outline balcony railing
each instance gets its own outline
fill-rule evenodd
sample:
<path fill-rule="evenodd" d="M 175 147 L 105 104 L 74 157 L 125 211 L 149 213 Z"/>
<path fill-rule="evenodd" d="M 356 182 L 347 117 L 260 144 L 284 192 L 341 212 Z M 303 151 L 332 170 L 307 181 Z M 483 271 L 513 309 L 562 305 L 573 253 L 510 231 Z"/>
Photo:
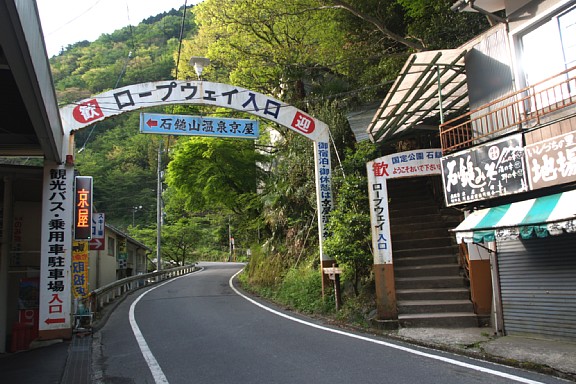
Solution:
<path fill-rule="evenodd" d="M 444 154 L 458 150 L 462 150 L 498 137 L 510 132 L 536 127 L 547 121 L 561 110 L 576 104 L 576 66 L 543 81 L 510 94 L 440 125 L 440 135 L 442 150 Z"/>

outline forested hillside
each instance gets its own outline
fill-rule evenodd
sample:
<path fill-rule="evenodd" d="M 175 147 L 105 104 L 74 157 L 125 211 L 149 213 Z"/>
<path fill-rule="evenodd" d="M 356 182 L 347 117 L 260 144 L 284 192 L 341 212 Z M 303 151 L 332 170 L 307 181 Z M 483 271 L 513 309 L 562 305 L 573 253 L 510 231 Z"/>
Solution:
<path fill-rule="evenodd" d="M 334 234 L 326 249 L 346 268 L 345 280 L 359 292 L 370 285 L 371 247 L 364 164 L 393 146 L 377 147 L 369 143 L 356 144 L 345 115 L 358 106 L 380 101 L 410 52 L 456 47 L 489 26 L 485 18 L 477 14 L 459 14 L 450 11 L 451 0 L 205 0 L 193 8 L 173 10 L 99 38 L 96 42 L 76 42 L 51 59 L 59 103 L 65 105 L 109 89 L 129 84 L 170 79 L 197 78 L 187 61 L 193 56 L 209 57 L 211 64 L 203 73 L 204 80 L 233 84 L 265 93 L 306 111 L 329 125 L 333 141 L 335 211 L 330 226 Z M 245 257 L 247 248 L 252 250 L 248 276 L 251 283 L 283 294 L 288 302 L 307 293 L 291 291 L 290 285 L 319 294 L 320 275 L 314 268 L 318 262 L 312 146 L 305 138 L 262 120 L 263 135 L 256 143 L 239 140 L 139 135 L 137 112 L 92 126 L 76 134 L 77 167 L 81 174 L 94 176 L 96 209 L 106 213 L 108 222 L 128 231 L 154 249 L 156 229 L 156 184 L 158 148 L 162 141 L 164 224 L 162 228 L 163 259 L 180 263 L 199 259 L 227 257 L 229 233 L 236 239 L 236 257 Z M 159 112 L 229 116 L 232 112 L 200 107 L 180 106 Z"/>

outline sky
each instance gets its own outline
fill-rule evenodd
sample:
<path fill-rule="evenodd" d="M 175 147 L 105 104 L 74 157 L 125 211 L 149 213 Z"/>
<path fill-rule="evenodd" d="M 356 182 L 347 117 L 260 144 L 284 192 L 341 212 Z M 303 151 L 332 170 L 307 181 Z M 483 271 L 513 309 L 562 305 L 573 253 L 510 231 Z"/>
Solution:
<path fill-rule="evenodd" d="M 93 41 L 103 34 L 112 32 L 129 25 L 137 25 L 144 19 L 172 9 L 178 9 L 185 4 L 185 0 L 36 0 L 45 40 L 48 57 L 56 55 L 64 48 L 71 44 L 84 40 Z M 187 6 L 197 4 L 203 0 L 186 0 Z"/>

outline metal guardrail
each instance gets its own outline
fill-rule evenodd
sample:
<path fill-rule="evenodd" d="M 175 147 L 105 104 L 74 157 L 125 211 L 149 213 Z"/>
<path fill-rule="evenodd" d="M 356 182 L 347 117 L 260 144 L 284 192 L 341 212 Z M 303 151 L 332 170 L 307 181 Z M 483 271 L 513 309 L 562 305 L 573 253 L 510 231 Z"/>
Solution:
<path fill-rule="evenodd" d="M 576 67 L 573 67 L 545 80 L 505 96 L 440 125 L 440 136 L 442 150 L 444 154 L 458 150 L 466 149 L 476 144 L 495 138 L 496 134 L 500 134 L 511 131 L 519 131 L 526 128 L 530 128 L 541 123 L 542 118 L 558 111 L 576 104 Z"/>
<path fill-rule="evenodd" d="M 91 324 L 93 314 L 97 313 L 109 303 L 131 291 L 166 280 L 193 272 L 199 269 L 195 264 L 179 267 L 150 273 L 132 276 L 113 282 L 90 292 L 88 296 L 81 312 L 77 310 L 75 317 L 88 317 Z"/>

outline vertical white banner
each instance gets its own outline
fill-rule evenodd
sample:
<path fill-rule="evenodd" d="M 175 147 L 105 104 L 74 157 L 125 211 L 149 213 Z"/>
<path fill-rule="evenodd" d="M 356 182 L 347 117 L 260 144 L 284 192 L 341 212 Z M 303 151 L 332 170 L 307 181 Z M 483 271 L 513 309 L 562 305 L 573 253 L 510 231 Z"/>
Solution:
<path fill-rule="evenodd" d="M 59 330 L 71 328 L 71 257 L 73 213 L 73 192 L 74 170 L 72 165 L 60 165 L 53 163 L 46 163 L 44 167 L 41 227 L 40 288 L 39 331 Z"/>
<path fill-rule="evenodd" d="M 372 161 L 367 163 L 367 168 L 368 182 L 371 225 L 374 264 L 392 264 L 392 246 L 390 230 L 390 225 L 388 203 L 387 180 L 383 172 L 379 172 L 378 161 Z"/>
<path fill-rule="evenodd" d="M 322 141 L 318 141 L 314 143 L 315 170 L 318 218 L 320 260 L 332 260 L 325 256 L 323 250 L 323 241 L 329 236 L 325 228 L 329 219 L 332 208 L 331 171 L 329 140 L 327 139 Z"/>
<path fill-rule="evenodd" d="M 374 264 L 393 264 L 391 235 L 389 213 L 387 183 L 389 179 L 437 175 L 441 174 L 440 160 L 442 153 L 440 148 L 431 148 L 429 149 L 420 149 L 391 154 L 374 160 L 366 164 L 367 168 L 370 208 L 372 241 L 374 253 Z"/>

